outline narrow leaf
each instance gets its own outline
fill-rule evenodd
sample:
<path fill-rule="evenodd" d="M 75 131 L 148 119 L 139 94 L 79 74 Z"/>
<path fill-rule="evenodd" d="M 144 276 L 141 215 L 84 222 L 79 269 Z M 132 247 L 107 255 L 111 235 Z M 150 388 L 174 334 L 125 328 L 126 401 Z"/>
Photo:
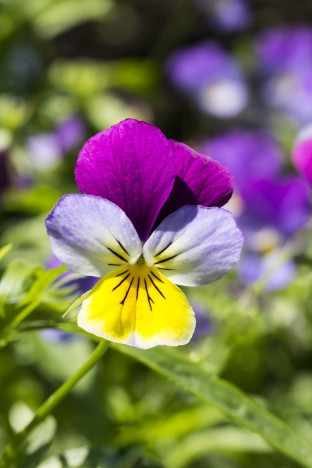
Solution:
<path fill-rule="evenodd" d="M 260 435 L 266 442 L 279 451 L 300 463 L 303 467 L 312 468 L 312 450 L 284 423 L 276 417 L 268 412 L 233 385 L 215 376 L 209 374 L 199 366 L 191 362 L 184 356 L 178 352 L 164 347 L 159 347 L 144 351 L 128 346 L 112 344 L 113 348 L 138 360 L 152 369 L 182 385 L 188 391 L 202 400 L 212 404 L 218 408 L 237 423 Z"/>

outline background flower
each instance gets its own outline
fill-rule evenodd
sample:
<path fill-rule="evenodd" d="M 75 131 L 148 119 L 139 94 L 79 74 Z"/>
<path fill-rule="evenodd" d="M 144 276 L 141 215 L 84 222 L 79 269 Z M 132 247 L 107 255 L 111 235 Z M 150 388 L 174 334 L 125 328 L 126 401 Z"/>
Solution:
<path fill-rule="evenodd" d="M 248 90 L 240 67 L 236 60 L 228 54 L 215 42 L 210 42 L 206 41 L 195 46 L 176 51 L 169 59 L 167 65 L 167 75 L 170 81 L 181 90 L 187 93 L 198 105 L 204 112 L 220 118 L 230 118 L 240 113 L 246 105 L 248 100 Z"/>

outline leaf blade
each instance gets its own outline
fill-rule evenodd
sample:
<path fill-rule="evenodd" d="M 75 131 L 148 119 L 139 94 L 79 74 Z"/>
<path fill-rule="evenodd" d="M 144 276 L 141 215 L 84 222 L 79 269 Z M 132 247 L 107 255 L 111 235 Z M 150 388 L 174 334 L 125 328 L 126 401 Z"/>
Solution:
<path fill-rule="evenodd" d="M 235 386 L 215 376 L 210 375 L 205 371 L 182 355 L 170 349 L 159 347 L 144 351 L 124 345 L 112 344 L 113 348 L 122 353 L 132 357 L 159 373 L 178 383 L 188 391 L 202 400 L 215 406 L 240 425 L 258 434 L 271 446 L 307 468 L 312 468 L 312 450 L 301 439 L 297 437 L 287 425 L 270 413 L 262 408 Z"/>

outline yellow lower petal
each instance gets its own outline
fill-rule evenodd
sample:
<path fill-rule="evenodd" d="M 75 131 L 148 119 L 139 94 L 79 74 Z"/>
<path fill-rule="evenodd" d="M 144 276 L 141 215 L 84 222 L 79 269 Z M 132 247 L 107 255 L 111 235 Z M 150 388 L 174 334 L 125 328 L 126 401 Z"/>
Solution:
<path fill-rule="evenodd" d="M 89 332 L 114 342 L 127 344 L 145 349 L 158 345 L 176 346 L 186 344 L 190 339 L 195 329 L 195 319 L 193 311 L 182 291 L 153 267 L 149 268 L 141 258 L 135 265 L 127 265 L 114 271 L 103 278 L 96 284 L 88 298 L 82 303 L 82 307 L 78 317 L 78 325 Z"/>

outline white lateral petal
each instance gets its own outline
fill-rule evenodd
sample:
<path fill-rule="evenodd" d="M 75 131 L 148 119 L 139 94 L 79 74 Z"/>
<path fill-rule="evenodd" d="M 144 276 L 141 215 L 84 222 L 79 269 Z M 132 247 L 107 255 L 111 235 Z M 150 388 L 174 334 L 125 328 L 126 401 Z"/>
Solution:
<path fill-rule="evenodd" d="M 154 266 L 173 282 L 180 285 L 191 286 L 205 285 L 219 279 L 229 272 L 232 267 L 238 262 L 243 244 L 243 235 L 236 223 L 231 213 L 223 209 L 213 207 L 193 206 L 185 206 L 168 216 L 156 229 L 143 247 L 144 258 L 148 266 Z"/>
<path fill-rule="evenodd" d="M 118 206 L 107 200 L 96 196 L 73 194 L 62 197 L 47 217 L 46 222 L 47 232 L 50 237 L 52 250 L 59 260 L 70 269 L 80 274 L 100 277 L 127 263 L 134 264 L 142 252 L 142 244 L 134 227 L 130 220 Z"/>

